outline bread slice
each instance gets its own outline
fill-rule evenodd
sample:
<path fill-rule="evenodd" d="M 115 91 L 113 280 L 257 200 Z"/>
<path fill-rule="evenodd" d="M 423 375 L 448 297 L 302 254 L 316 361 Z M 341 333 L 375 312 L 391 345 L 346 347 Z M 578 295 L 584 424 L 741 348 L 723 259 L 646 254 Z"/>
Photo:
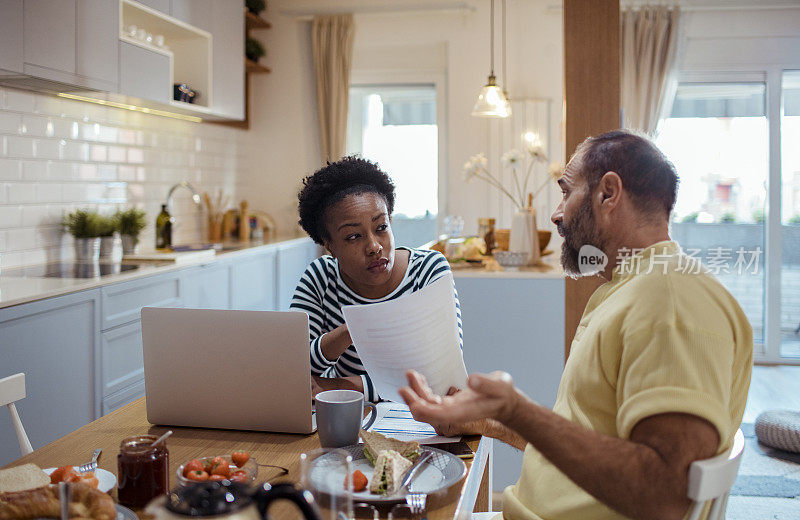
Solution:
<path fill-rule="evenodd" d="M 361 430 L 360 435 L 364 445 L 364 453 L 368 460 L 374 465 L 378 455 L 381 451 L 388 450 L 393 450 L 409 460 L 413 462 L 421 455 L 421 451 L 419 443 L 415 441 L 403 441 L 385 436 L 379 433 Z"/>
<path fill-rule="evenodd" d="M 374 471 L 370 486 L 370 492 L 376 494 L 391 494 L 398 490 L 401 481 L 406 472 L 410 469 L 413 464 L 407 459 L 394 450 L 382 450 L 376 459 Z"/>
<path fill-rule="evenodd" d="M 37 465 L 29 463 L 11 468 L 0 470 L 0 493 L 25 491 L 42 487 L 50 484 L 50 477 L 40 469 Z"/>

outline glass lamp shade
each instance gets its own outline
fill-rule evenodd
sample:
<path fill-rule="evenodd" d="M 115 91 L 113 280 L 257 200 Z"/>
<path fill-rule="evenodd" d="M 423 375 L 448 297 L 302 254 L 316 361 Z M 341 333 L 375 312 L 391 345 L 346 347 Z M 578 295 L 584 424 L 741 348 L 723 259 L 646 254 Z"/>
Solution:
<path fill-rule="evenodd" d="M 495 84 L 494 78 L 490 76 L 489 81 L 482 89 L 474 106 L 471 115 L 482 117 L 491 117 L 504 118 L 511 115 L 511 109 L 510 104 L 502 89 Z"/>

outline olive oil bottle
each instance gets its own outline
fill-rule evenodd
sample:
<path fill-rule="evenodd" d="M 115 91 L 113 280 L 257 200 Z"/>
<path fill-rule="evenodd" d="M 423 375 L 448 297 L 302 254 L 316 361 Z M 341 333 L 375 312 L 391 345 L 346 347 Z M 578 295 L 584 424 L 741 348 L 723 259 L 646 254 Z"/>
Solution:
<path fill-rule="evenodd" d="M 171 249 L 172 243 L 172 226 L 173 218 L 167 210 L 166 204 L 162 204 L 162 209 L 156 220 L 156 249 L 161 250 L 167 250 Z"/>

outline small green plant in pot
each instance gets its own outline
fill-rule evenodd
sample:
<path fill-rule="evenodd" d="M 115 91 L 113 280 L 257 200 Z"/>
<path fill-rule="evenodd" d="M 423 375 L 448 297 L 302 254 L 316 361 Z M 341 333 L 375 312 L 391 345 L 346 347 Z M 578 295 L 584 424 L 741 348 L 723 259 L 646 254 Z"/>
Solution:
<path fill-rule="evenodd" d="M 254 14 L 257 15 L 266 9 L 266 0 L 245 0 L 245 5 L 248 10 L 249 11 Z"/>
<path fill-rule="evenodd" d="M 62 219 L 62 225 L 66 231 L 70 233 L 74 238 L 75 256 L 75 260 L 79 262 L 97 261 L 99 257 L 100 245 L 100 228 L 99 223 L 100 217 L 97 212 L 91 210 L 79 209 L 66 215 Z"/>
<path fill-rule="evenodd" d="M 98 215 L 98 232 L 101 238 L 99 258 L 115 261 L 121 261 L 122 257 L 122 245 L 118 230 L 118 222 L 115 216 Z"/>
<path fill-rule="evenodd" d="M 261 42 L 251 37 L 247 37 L 245 43 L 245 56 L 250 60 L 254 62 L 258 62 L 258 60 L 266 54 L 266 50 Z"/>
<path fill-rule="evenodd" d="M 118 229 L 122 236 L 123 253 L 127 255 L 130 254 L 136 254 L 138 250 L 139 236 L 141 232 L 147 225 L 146 215 L 146 211 L 136 208 L 131 208 L 126 210 L 119 210 L 115 216 L 118 225 Z"/>

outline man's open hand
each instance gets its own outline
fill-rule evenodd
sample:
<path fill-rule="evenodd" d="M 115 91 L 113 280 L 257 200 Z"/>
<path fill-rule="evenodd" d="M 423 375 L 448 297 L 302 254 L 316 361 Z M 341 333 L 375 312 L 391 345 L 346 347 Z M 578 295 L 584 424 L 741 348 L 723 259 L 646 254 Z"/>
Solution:
<path fill-rule="evenodd" d="M 510 375 L 504 372 L 495 372 L 489 375 L 473 374 L 468 378 L 468 388 L 458 392 L 442 397 L 434 394 L 421 374 L 413 370 L 406 372 L 409 386 L 401 388 L 399 392 L 406 402 L 416 420 L 429 423 L 437 427 L 437 431 L 444 431 L 446 426 L 450 428 L 449 432 L 453 435 L 460 425 L 465 429 L 475 428 L 476 422 L 488 419 L 495 419 L 503 423 L 513 416 L 519 397 Z M 462 431 L 462 433 L 480 433 L 474 432 Z"/>

